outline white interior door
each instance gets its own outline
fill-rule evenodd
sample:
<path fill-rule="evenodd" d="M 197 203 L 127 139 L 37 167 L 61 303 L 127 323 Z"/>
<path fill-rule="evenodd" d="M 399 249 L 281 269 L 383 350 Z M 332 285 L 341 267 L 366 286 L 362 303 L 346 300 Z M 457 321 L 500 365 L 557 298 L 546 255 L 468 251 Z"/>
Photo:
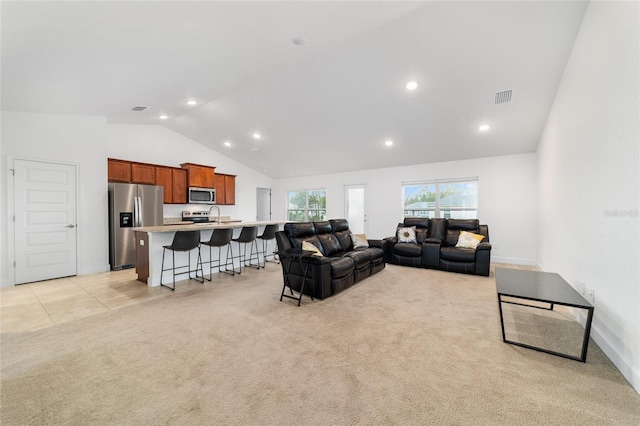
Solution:
<path fill-rule="evenodd" d="M 15 283 L 18 284 L 73 275 L 77 274 L 76 179 L 76 166 L 73 165 L 15 159 L 13 164 L 14 174 L 14 222 L 15 264 Z"/>
<path fill-rule="evenodd" d="M 257 188 L 257 194 L 256 211 L 257 209 L 256 220 L 259 221 L 268 221 L 272 220 L 272 216 L 271 203 L 272 205 L 271 194 L 272 192 L 270 188 Z"/>
<path fill-rule="evenodd" d="M 351 232 L 357 234 L 366 234 L 368 230 L 367 221 L 366 185 L 347 185 L 345 188 L 345 216 L 348 221 Z"/>

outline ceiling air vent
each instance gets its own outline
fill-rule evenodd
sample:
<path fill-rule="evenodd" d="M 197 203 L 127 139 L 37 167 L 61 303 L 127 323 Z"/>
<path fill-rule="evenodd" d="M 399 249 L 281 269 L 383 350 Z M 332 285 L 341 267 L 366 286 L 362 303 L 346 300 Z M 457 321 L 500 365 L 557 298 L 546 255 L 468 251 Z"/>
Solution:
<path fill-rule="evenodd" d="M 500 104 L 510 102 L 512 97 L 512 90 L 508 90 L 504 91 L 498 92 L 495 95 L 495 104 Z"/>
<path fill-rule="evenodd" d="M 144 106 L 134 106 L 132 109 L 132 111 L 143 111 L 148 108 Z"/>

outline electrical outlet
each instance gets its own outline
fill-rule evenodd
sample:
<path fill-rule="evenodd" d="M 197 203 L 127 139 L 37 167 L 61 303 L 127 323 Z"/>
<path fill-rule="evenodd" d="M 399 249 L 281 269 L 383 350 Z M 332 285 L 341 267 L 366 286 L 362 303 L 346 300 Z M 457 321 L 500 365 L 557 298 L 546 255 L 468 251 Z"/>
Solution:
<path fill-rule="evenodd" d="M 594 302 L 595 304 L 595 291 L 593 288 L 589 288 L 586 295 L 589 302 L 593 304 Z"/>

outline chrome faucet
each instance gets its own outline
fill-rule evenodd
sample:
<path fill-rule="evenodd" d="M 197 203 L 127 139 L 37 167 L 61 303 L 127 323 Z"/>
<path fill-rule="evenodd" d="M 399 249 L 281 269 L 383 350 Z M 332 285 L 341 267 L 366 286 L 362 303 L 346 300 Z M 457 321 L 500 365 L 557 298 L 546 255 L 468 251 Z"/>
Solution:
<path fill-rule="evenodd" d="M 217 209 L 217 214 L 218 212 L 216 223 L 220 224 L 221 222 L 220 210 L 218 206 L 214 205 L 212 205 L 209 210 L 208 216 L 212 215 L 211 214 L 211 212 L 214 208 Z"/>

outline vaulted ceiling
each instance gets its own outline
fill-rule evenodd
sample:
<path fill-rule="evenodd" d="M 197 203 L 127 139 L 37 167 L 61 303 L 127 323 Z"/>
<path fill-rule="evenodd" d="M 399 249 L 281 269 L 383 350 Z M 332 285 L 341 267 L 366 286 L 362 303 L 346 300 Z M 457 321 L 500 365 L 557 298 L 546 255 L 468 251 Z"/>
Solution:
<path fill-rule="evenodd" d="M 1 2 L 2 29 L 2 110 L 32 112 L 101 115 L 113 123 L 159 124 L 173 130 L 254 169 L 277 178 L 534 152 L 587 5 L 579 1 L 441 1 L 419 2 L 338 1 L 300 2 L 195 2 L 173 1 L 129 2 Z M 496 93 L 511 90 L 511 99 L 496 103 Z M 409 80 L 419 84 L 415 90 L 405 88 Z M 489 124 L 490 130 L 478 131 L 480 124 Z M 142 112 L 131 111 L 134 106 L 148 107 Z"/>

